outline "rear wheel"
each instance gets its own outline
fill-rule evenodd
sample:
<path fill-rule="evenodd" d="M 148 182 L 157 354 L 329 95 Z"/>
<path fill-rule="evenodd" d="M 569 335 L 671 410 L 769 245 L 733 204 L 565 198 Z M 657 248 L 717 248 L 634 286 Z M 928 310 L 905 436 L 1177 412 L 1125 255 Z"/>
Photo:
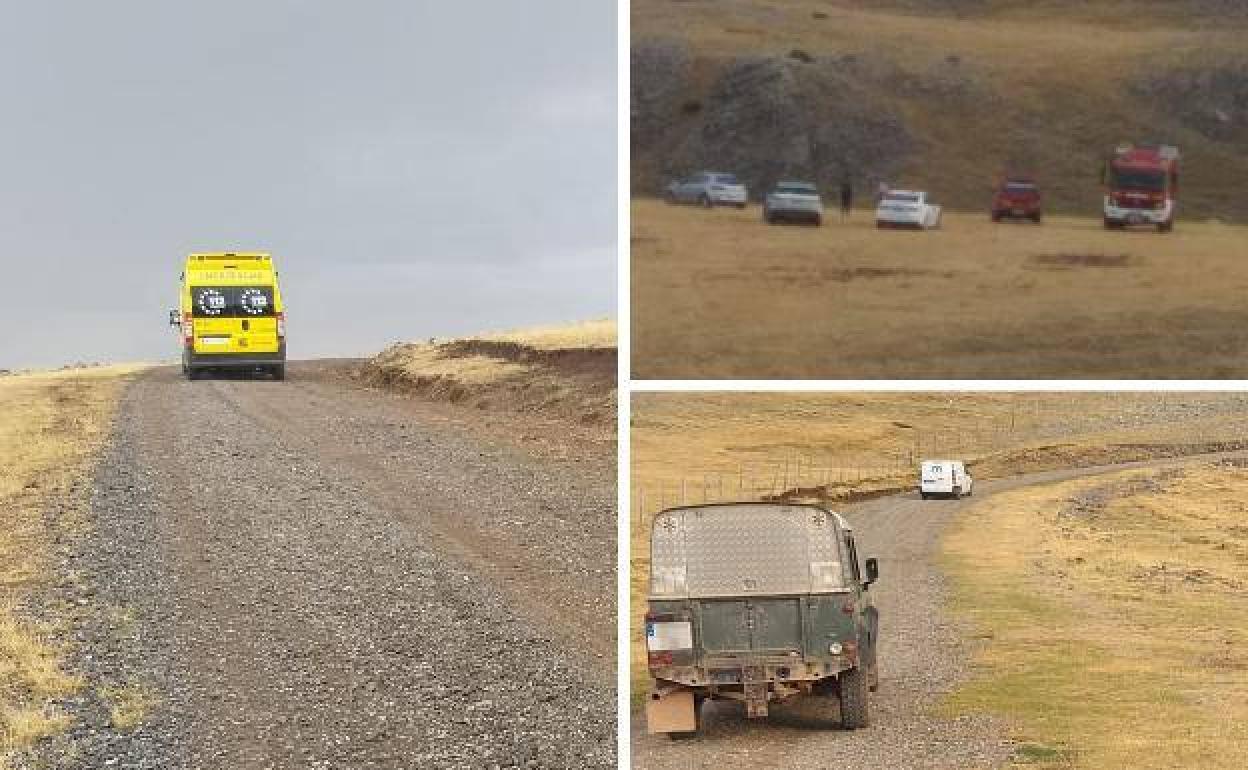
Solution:
<path fill-rule="evenodd" d="M 1042 220 L 1042 216 L 1039 212 L 1031 216 L 1032 221 L 1036 224 L 1040 224 Z"/>
<path fill-rule="evenodd" d="M 711 200 L 707 195 L 703 194 L 699 199 L 699 203 L 702 207 L 707 208 L 712 208 L 713 204 Z"/>
<path fill-rule="evenodd" d="M 841 719 L 842 728 L 849 730 L 865 728 L 869 723 L 868 694 L 868 677 L 865 671 L 858 667 L 842 672 L 838 678 Z"/>
<path fill-rule="evenodd" d="M 743 202 L 741 203 L 735 204 L 737 209 L 745 209 L 747 204 Z"/>
<path fill-rule="evenodd" d="M 991 213 L 991 218 L 992 222 L 996 223 L 1000 222 L 1002 218 L 1002 214 L 996 210 Z"/>
<path fill-rule="evenodd" d="M 1158 224 L 1157 228 L 1159 232 L 1166 233 L 1170 232 L 1173 228 L 1173 221 L 1172 220 L 1164 222 Z"/>
<path fill-rule="evenodd" d="M 929 494 L 924 492 L 921 492 L 921 499 L 924 500 L 928 500 L 929 498 Z"/>
<path fill-rule="evenodd" d="M 815 216 L 813 220 L 813 225 L 816 227 L 820 227 L 822 224 L 822 216 Z"/>
<path fill-rule="evenodd" d="M 281 381 L 285 380 L 285 368 L 284 364 L 283 364 L 272 367 L 271 372 L 273 379 L 277 381 Z"/>

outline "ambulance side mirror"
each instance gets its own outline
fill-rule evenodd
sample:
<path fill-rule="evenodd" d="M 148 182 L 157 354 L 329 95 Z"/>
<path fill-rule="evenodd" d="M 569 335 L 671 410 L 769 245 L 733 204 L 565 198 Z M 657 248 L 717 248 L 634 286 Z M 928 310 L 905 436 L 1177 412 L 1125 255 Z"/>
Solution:
<path fill-rule="evenodd" d="M 169 318 L 168 322 L 170 326 L 181 326 L 181 321 L 179 312 L 175 309 L 171 309 L 169 312 Z"/>
<path fill-rule="evenodd" d="M 873 583 L 877 581 L 879 576 L 878 562 L 875 557 L 865 559 L 865 565 L 867 580 L 863 583 L 863 588 L 866 589 Z"/>

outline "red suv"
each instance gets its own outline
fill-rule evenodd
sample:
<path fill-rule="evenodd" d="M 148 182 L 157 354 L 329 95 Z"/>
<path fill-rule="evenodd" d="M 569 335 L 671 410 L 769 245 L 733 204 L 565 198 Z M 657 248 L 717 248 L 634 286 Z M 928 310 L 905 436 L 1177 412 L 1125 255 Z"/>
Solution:
<path fill-rule="evenodd" d="M 994 193 L 991 209 L 991 221 L 998 222 L 1005 218 L 1027 218 L 1038 224 L 1041 220 L 1041 198 L 1039 188 L 1032 179 L 1010 178 L 998 186 Z"/>

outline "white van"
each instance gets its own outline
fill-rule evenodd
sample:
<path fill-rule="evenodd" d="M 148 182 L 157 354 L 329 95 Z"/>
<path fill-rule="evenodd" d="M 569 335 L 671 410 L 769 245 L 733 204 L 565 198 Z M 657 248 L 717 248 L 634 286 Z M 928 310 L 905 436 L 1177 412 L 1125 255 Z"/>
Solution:
<path fill-rule="evenodd" d="M 948 496 L 957 499 L 964 495 L 973 495 L 973 478 L 966 472 L 963 461 L 949 460 L 926 460 L 921 462 L 920 489 L 921 498 L 925 500 L 935 496 Z"/>

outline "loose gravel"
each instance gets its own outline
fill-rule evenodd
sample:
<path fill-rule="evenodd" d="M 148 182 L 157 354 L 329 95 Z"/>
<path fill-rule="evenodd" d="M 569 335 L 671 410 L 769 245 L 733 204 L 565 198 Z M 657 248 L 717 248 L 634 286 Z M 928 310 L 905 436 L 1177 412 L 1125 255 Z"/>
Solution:
<path fill-rule="evenodd" d="M 615 766 L 614 669 L 612 658 L 614 611 L 614 467 L 610 457 L 563 464 L 537 460 L 423 414 L 419 405 L 331 382 L 295 366 L 287 383 L 235 380 L 184 382 L 172 370 L 158 370 L 132 384 L 123 400 L 115 436 L 98 468 L 91 508 L 92 530 L 63 547 L 61 571 L 73 572 L 84 609 L 69 666 L 87 677 L 84 697 L 62 704 L 75 719 L 72 731 L 24 760 L 28 767 L 101 768 L 602 768 Z M 132 731 L 111 726 L 109 693 L 133 693 L 147 704 L 145 719 Z"/>

